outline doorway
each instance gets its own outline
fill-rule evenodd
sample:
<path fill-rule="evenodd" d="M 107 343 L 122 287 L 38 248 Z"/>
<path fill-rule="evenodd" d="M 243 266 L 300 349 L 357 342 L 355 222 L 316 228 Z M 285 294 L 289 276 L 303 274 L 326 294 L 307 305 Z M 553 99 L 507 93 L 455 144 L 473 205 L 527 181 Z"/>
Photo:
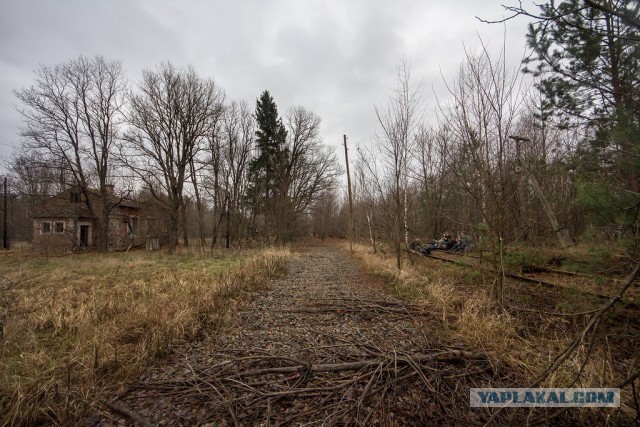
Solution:
<path fill-rule="evenodd" d="M 80 225 L 80 231 L 79 229 L 80 235 L 80 243 L 81 247 L 89 248 L 89 234 L 90 226 L 88 225 Z"/>

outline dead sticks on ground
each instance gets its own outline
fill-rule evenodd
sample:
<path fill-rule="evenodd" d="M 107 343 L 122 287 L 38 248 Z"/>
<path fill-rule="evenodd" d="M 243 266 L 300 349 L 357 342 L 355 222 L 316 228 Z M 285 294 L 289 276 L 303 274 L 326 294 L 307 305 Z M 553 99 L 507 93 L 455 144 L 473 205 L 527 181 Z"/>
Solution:
<path fill-rule="evenodd" d="M 416 396 L 406 400 L 406 404 L 415 410 L 415 404 L 426 399 L 441 407 L 454 399 L 461 405 L 468 397 L 460 385 L 460 381 L 481 376 L 491 367 L 486 354 L 458 349 L 443 348 L 429 353 L 404 353 L 392 350 L 376 352 L 371 345 L 363 358 L 359 344 L 355 343 L 351 353 L 334 355 L 337 359 L 326 361 L 320 356 L 313 364 L 296 356 L 245 353 L 236 351 L 216 354 L 216 359 L 225 361 L 203 369 L 187 368 L 170 381 L 144 381 L 137 384 L 138 389 L 155 389 L 155 395 L 169 402 L 179 394 L 200 396 L 207 401 L 210 409 L 207 416 L 197 421 L 203 423 L 228 419 L 234 423 L 253 424 L 266 423 L 291 423 L 303 414 L 306 419 L 325 420 L 327 424 L 343 423 L 358 424 L 389 411 L 395 411 L 398 404 L 396 394 Z"/>
<path fill-rule="evenodd" d="M 562 365 L 591 334 L 590 341 L 588 345 L 588 351 L 577 375 L 570 386 L 573 386 L 578 381 L 584 367 L 589 358 L 592 347 L 592 341 L 605 314 L 613 307 L 622 300 L 626 292 L 635 281 L 640 273 L 640 264 L 637 264 L 634 269 L 629 275 L 614 296 L 610 297 L 609 301 L 593 314 L 584 328 L 571 342 L 563 351 L 559 353 L 545 371 L 541 373 L 535 381 L 531 384 L 530 388 L 538 387 L 542 384 L 555 372 L 559 369 Z M 489 425 L 504 408 L 500 408 L 494 412 L 485 425 Z M 622 387 L 634 382 L 637 376 L 632 375 L 619 386 Z"/>
<path fill-rule="evenodd" d="M 405 364 L 417 367 L 417 364 L 436 360 L 442 362 L 465 360 L 486 360 L 486 355 L 482 353 L 458 350 L 448 350 L 431 354 L 399 355 L 383 357 L 357 362 L 326 364 L 311 365 L 303 364 L 292 366 L 276 368 L 267 368 L 242 372 L 238 372 L 233 374 L 241 378 L 262 375 L 291 373 L 308 371 L 314 373 L 351 371 L 360 370 L 366 368 L 385 365 L 389 362 L 393 361 L 396 366 Z"/>
<path fill-rule="evenodd" d="M 134 411 L 122 405 L 107 401 L 108 400 L 103 400 L 102 403 L 103 404 L 112 411 L 129 419 L 141 426 L 146 427 L 155 427 L 159 424 L 154 423 L 145 417 Z"/>
<path fill-rule="evenodd" d="M 505 271 L 504 274 L 508 277 L 523 282 L 538 284 L 539 285 L 550 288 L 561 288 L 570 290 L 584 295 L 601 299 L 610 299 L 612 296 L 577 288 L 572 286 L 568 286 L 532 277 L 525 276 L 510 272 Z M 427 255 L 420 254 L 419 252 L 411 251 L 416 254 L 441 261 L 460 265 L 466 267 L 471 267 L 473 266 L 462 261 L 452 259 L 431 254 Z"/>
<path fill-rule="evenodd" d="M 614 296 L 610 298 L 609 302 L 593 315 L 587 325 L 583 330 L 562 353 L 560 353 L 547 370 L 541 374 L 539 378 L 535 381 L 532 387 L 536 387 L 546 380 L 551 373 L 555 372 L 562 363 L 572 354 L 579 344 L 583 342 L 592 329 L 594 334 L 604 314 L 610 310 L 615 304 L 622 300 L 625 293 L 640 273 L 640 264 L 638 264 Z"/>
<path fill-rule="evenodd" d="M 414 317 L 423 316 L 427 316 L 431 314 L 424 306 L 404 301 L 363 299 L 357 298 L 338 297 L 319 299 L 312 303 L 308 303 L 299 308 L 288 310 L 289 313 L 308 313 L 312 314 L 319 313 L 357 313 L 371 315 L 389 315 Z"/>

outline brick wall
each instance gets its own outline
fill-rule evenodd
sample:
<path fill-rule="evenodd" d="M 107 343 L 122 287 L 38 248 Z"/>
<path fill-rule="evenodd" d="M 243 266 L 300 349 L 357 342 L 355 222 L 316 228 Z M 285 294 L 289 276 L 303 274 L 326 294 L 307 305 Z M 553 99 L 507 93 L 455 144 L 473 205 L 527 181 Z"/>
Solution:
<path fill-rule="evenodd" d="M 73 248 L 75 241 L 76 231 L 74 221 L 68 218 L 36 218 L 33 222 L 33 248 L 39 252 L 52 253 L 61 253 L 70 252 Z M 62 224 L 62 231 L 60 231 L 60 224 Z"/>
<path fill-rule="evenodd" d="M 41 217 L 34 218 L 33 227 L 33 246 L 35 250 L 42 252 L 49 251 L 64 252 L 72 250 L 79 241 L 78 225 L 75 218 L 83 218 L 80 222 L 91 226 L 91 232 L 89 248 L 98 248 L 100 244 L 100 228 L 102 209 L 102 200 L 98 195 L 91 193 L 93 209 L 98 218 L 90 219 L 85 203 L 79 203 L 72 198 L 70 192 L 65 192 L 43 201 L 35 213 Z M 109 225 L 109 249 L 114 250 L 125 249 L 132 245 L 144 245 L 147 232 L 147 222 L 143 209 L 130 202 L 121 204 L 113 209 L 110 214 Z M 63 232 L 56 232 L 56 222 L 64 222 Z M 42 223 L 50 223 L 48 231 L 42 227 Z M 133 231 L 129 224 L 133 225 Z"/>

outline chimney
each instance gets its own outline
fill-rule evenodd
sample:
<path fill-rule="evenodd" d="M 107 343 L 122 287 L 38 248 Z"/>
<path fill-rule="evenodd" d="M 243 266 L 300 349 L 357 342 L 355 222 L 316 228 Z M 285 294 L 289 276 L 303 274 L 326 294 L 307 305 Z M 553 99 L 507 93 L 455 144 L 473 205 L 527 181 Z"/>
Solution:
<path fill-rule="evenodd" d="M 114 195 L 114 185 L 112 184 L 106 184 L 105 186 L 108 194 L 110 195 Z"/>

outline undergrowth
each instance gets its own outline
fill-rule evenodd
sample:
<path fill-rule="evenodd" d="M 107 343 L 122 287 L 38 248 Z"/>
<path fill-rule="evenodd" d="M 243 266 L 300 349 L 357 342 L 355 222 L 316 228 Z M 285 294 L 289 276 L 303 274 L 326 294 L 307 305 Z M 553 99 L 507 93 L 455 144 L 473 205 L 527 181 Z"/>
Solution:
<path fill-rule="evenodd" d="M 489 272 L 414 256 L 413 263 L 406 259 L 402 271 L 397 270 L 394 258 L 390 255 L 373 254 L 367 245 L 354 245 L 355 253 L 369 272 L 384 279 L 392 292 L 402 297 L 425 304 L 441 321 L 436 330 L 452 341 L 462 343 L 470 348 L 484 350 L 495 364 L 494 369 L 513 379 L 512 383 L 496 385 L 506 387 L 528 387 L 551 363 L 558 353 L 564 349 L 585 323 L 569 317 L 549 316 L 539 310 L 539 301 L 520 285 L 505 288 L 508 295 L 503 306 L 498 305 L 487 296 L 493 278 Z M 614 376 L 610 347 L 596 346 L 590 350 L 586 342 L 574 356 L 568 359 L 541 387 L 565 387 L 573 383 L 586 355 L 590 351 L 589 362 L 585 366 L 579 381 L 575 382 L 575 387 L 609 387 Z M 542 262 L 542 254 L 525 254 L 522 258 L 515 257 L 511 260 L 514 265 L 537 264 Z M 577 416 L 583 421 L 601 419 L 602 412 L 585 410 Z M 568 298 L 566 304 L 574 306 Z M 562 305 L 562 301 L 558 301 L 555 306 Z"/>
<path fill-rule="evenodd" d="M 103 393 L 140 373 L 142 369 L 169 354 L 175 345 L 204 338 L 215 333 L 224 324 L 226 316 L 240 304 L 249 291 L 265 285 L 267 278 L 284 272 L 288 253 L 284 251 L 267 250 L 260 252 L 213 257 L 188 254 L 164 255 L 160 253 L 136 252 L 125 254 L 87 254 L 45 259 L 22 253 L 5 255 L 0 259 L 1 273 L 15 285 L 6 294 L 4 341 L 0 345 L 0 425 L 77 424 L 100 399 Z"/>

